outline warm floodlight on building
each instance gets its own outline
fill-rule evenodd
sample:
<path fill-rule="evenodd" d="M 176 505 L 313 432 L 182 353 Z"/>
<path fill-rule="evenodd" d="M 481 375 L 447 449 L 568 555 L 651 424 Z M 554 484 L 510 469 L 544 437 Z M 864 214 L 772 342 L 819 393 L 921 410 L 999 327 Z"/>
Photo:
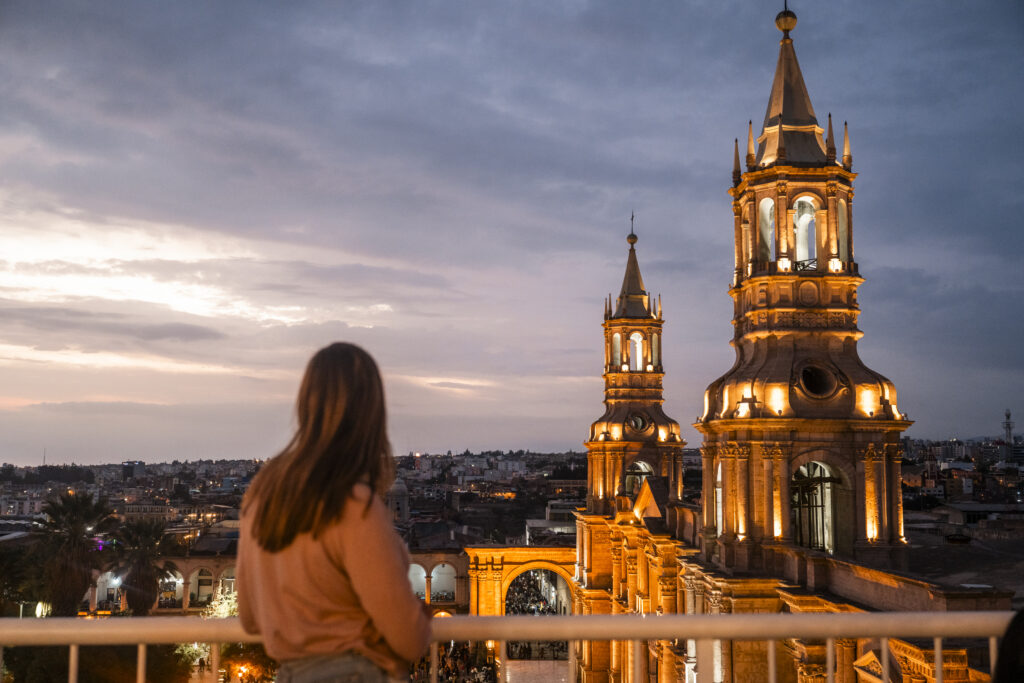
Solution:
<path fill-rule="evenodd" d="M 790 272 L 792 265 L 790 259 L 784 257 L 778 259 L 777 263 L 778 271 L 781 272 Z"/>
<path fill-rule="evenodd" d="M 840 273 L 842 270 L 842 261 L 837 258 L 831 258 L 828 263 L 829 272 L 834 273 Z"/>
<path fill-rule="evenodd" d="M 867 387 L 862 387 L 859 392 L 858 397 L 858 404 L 861 412 L 872 418 L 878 406 L 877 401 L 877 397 L 873 388 Z"/>

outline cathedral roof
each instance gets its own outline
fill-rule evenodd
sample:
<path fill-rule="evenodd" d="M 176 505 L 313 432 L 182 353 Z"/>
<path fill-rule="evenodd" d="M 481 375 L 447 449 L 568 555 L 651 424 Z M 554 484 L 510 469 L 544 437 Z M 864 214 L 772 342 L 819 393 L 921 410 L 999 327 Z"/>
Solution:
<path fill-rule="evenodd" d="M 777 163 L 792 165 L 822 165 L 826 163 L 826 149 L 821 136 L 823 131 L 819 125 L 800 69 L 789 32 L 796 24 L 796 15 L 787 10 L 776 16 L 776 24 L 783 32 L 777 66 L 766 112 L 755 162 L 757 166 L 765 166 Z"/>
<path fill-rule="evenodd" d="M 650 307 L 650 297 L 644 286 L 634 246 L 637 241 L 637 237 L 632 231 L 627 239 L 630 245 L 625 274 L 616 307 L 610 318 L 646 318 L 653 317 L 653 312 Z"/>

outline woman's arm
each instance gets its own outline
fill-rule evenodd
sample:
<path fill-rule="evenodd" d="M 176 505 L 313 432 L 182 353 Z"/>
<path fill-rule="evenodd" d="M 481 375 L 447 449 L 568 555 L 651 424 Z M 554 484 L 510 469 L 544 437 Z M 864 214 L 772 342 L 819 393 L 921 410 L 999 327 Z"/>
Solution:
<path fill-rule="evenodd" d="M 414 661 L 423 654 L 429 641 L 430 621 L 421 601 L 414 594 L 408 579 L 409 564 L 404 543 L 395 531 L 387 509 L 376 495 L 370 494 L 368 487 L 357 486 L 340 522 L 339 534 L 344 560 L 344 569 L 348 576 L 364 610 L 369 614 L 376 628 L 394 652 L 407 661 Z M 372 496 L 368 509 L 366 504 L 367 494 Z"/>

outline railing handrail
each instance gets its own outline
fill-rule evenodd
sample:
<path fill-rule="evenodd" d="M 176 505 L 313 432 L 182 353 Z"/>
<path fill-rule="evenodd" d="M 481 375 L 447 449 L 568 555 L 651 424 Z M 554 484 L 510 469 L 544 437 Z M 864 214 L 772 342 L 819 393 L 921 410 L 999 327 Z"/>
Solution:
<path fill-rule="evenodd" d="M 897 637 L 904 638 L 988 638 L 1003 635 L 1014 613 L 1007 611 L 976 611 L 968 612 L 924 612 L 680 615 L 585 615 L 563 616 L 459 616 L 432 619 L 432 641 L 505 640 L 634 640 L 689 639 L 758 640 Z M 237 618 L 213 619 L 156 616 L 100 619 L 62 618 L 30 619 L 0 619 L 0 647 L 9 646 L 74 644 L 81 645 L 145 644 L 189 642 L 260 642 L 260 635 L 246 633 Z"/>

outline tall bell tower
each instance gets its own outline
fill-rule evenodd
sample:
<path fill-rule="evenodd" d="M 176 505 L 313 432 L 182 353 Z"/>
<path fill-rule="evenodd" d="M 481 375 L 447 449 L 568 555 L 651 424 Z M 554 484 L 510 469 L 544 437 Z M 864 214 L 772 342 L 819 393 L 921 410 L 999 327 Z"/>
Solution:
<path fill-rule="evenodd" d="M 678 423 L 663 412 L 662 319 L 660 299 L 656 302 L 644 288 L 635 248 L 637 237 L 631 230 L 625 275 L 618 298 L 613 302 L 610 295 L 605 303 L 604 322 L 604 349 L 605 413 L 591 425 L 589 437 L 585 443 L 588 453 L 588 479 L 587 512 L 593 514 L 612 514 L 616 496 L 635 496 L 646 476 L 655 475 L 675 480 L 675 463 L 681 460 L 682 442 Z"/>
<path fill-rule="evenodd" d="M 770 569 L 782 562 L 787 548 L 801 548 L 883 566 L 902 566 L 904 550 L 899 438 L 911 423 L 898 409 L 895 385 L 860 361 L 857 290 L 862 281 L 854 255 L 852 157 L 845 123 L 842 155 L 838 157 L 830 115 L 826 131 L 818 124 L 790 38 L 797 16 L 787 9 L 775 18 L 783 37 L 762 130 L 756 139 L 749 123 L 744 172 L 736 141 L 731 195 L 734 220 L 734 268 L 730 294 L 734 302 L 734 367 L 706 388 L 703 413 L 694 427 L 703 434 L 703 556 L 726 571 Z"/>

